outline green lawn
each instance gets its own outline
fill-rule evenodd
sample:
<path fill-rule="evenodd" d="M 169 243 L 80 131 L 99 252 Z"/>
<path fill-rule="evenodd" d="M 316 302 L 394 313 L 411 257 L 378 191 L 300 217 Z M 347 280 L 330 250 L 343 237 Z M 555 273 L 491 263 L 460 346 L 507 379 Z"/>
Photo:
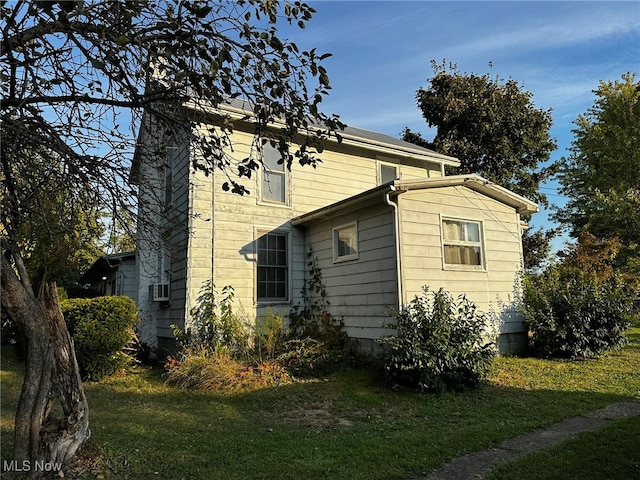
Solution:
<path fill-rule="evenodd" d="M 506 439 L 615 402 L 640 396 L 640 328 L 630 331 L 630 344 L 624 349 L 585 363 L 532 359 L 500 358 L 495 361 L 490 384 L 472 392 L 433 395 L 391 391 L 372 372 L 346 371 L 321 380 L 238 394 L 202 393 L 178 390 L 164 385 L 161 371 L 141 368 L 123 377 L 85 385 L 90 407 L 92 437 L 87 448 L 98 457 L 83 478 L 162 479 L 403 479 L 430 471 L 456 456 L 494 446 Z M 603 433 L 587 434 L 571 444 L 574 453 L 562 456 L 565 463 L 552 464 L 542 452 L 534 463 L 523 465 L 521 477 L 503 476 L 494 478 L 526 478 L 532 467 L 543 478 L 553 478 L 555 470 L 562 471 L 584 465 L 583 457 L 593 457 L 604 449 L 599 461 L 619 466 L 611 478 L 630 478 L 639 462 L 638 418 L 612 424 Z M 20 386 L 22 365 L 15 360 L 9 348 L 2 351 L 1 404 L 2 461 L 10 457 L 13 415 Z M 618 448 L 630 444 L 634 448 Z"/>

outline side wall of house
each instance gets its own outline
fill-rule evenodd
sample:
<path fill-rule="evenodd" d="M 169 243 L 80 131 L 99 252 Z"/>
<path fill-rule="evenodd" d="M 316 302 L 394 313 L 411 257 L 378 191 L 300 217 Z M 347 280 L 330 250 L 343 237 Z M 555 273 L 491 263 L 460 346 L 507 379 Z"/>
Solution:
<path fill-rule="evenodd" d="M 117 286 L 117 294 L 127 296 L 137 301 L 137 294 L 136 271 L 135 258 L 124 259 L 118 268 L 116 284 Z"/>
<path fill-rule="evenodd" d="M 399 204 L 402 241 L 402 273 L 404 288 L 404 303 L 408 302 L 426 286 L 433 292 L 443 287 L 455 296 L 464 294 L 486 313 L 495 312 L 503 342 L 522 341 L 522 333 L 526 331 L 526 327 L 515 309 L 514 299 L 522 264 L 521 229 L 519 216 L 513 208 L 462 186 L 456 186 L 407 192 L 399 196 Z M 443 249 L 441 223 L 443 217 L 462 220 L 480 221 L 482 226 L 484 268 L 478 270 L 447 268 L 443 263 Z"/>
<path fill-rule="evenodd" d="M 361 209 L 320 222 L 311 224 L 308 228 L 308 240 L 322 274 L 323 281 L 330 304 L 328 309 L 335 318 L 344 320 L 346 332 L 352 337 L 359 339 L 364 349 L 375 349 L 374 340 L 389 332 L 382 326 L 389 321 L 389 308 L 398 308 L 398 290 L 396 258 L 394 215 L 391 207 L 384 205 L 381 201 L 373 206 Z M 340 262 L 335 260 L 333 229 L 354 223 L 357 225 L 358 239 L 358 254 L 356 259 Z"/>
<path fill-rule="evenodd" d="M 143 122 L 143 129 L 138 142 L 141 146 L 138 150 L 140 169 L 138 177 L 138 204 L 136 277 L 137 281 L 137 301 L 140 320 L 138 329 L 142 341 L 153 347 L 171 348 L 173 340 L 170 324 L 183 325 L 186 289 L 185 285 L 188 232 L 188 219 L 190 151 L 186 132 L 175 132 L 171 135 L 167 134 L 167 129 L 154 119 L 146 116 Z M 150 295 L 149 287 L 157 283 L 168 283 L 170 287 L 169 302 L 156 302 Z"/>
<path fill-rule="evenodd" d="M 250 321 L 268 310 L 277 313 L 288 313 L 294 304 L 302 302 L 301 293 L 307 273 L 307 249 L 304 230 L 293 226 L 290 222 L 292 218 L 358 194 L 376 186 L 379 180 L 379 162 L 394 164 L 400 160 L 386 157 L 380 157 L 366 150 L 335 145 L 336 151 L 327 149 L 319 156 L 322 160 L 315 169 L 309 166 L 302 167 L 294 163 L 291 172 L 287 172 L 287 203 L 283 205 L 261 201 L 263 171 L 255 172 L 250 179 L 233 177 L 234 172 L 230 169 L 231 176 L 249 189 L 250 194 L 242 196 L 223 191 L 222 184 L 228 180 L 226 174 L 216 169 L 212 176 L 192 175 L 190 195 L 192 215 L 187 264 L 186 313 L 194 306 L 198 290 L 205 281 L 212 279 L 218 290 L 228 285 L 233 286 L 235 295 L 234 308 L 243 312 Z M 256 242 L 258 237 L 269 232 L 288 234 L 289 250 L 289 302 L 258 303 L 256 297 L 257 253 Z M 399 173 L 404 179 L 424 179 L 430 176 L 440 176 L 439 165 L 430 164 L 428 169 L 415 160 L 402 165 L 398 163 Z M 256 152 L 252 150 L 253 135 L 237 129 L 232 137 L 233 147 L 232 158 L 239 161 L 249 156 L 255 158 Z M 203 128 L 199 134 L 207 135 Z"/>

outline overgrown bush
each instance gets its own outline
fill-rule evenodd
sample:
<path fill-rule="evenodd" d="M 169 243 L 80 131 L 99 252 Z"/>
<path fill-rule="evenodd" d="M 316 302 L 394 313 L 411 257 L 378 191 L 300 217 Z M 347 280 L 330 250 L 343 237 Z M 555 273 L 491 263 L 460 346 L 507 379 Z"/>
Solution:
<path fill-rule="evenodd" d="M 395 334 L 384 337 L 380 340 L 387 347 L 384 356 L 385 370 L 389 381 L 396 385 L 411 387 L 423 391 L 432 391 L 459 390 L 476 386 L 486 380 L 492 360 L 496 353 L 494 344 L 485 339 L 488 320 L 467 297 L 461 296 L 456 300 L 444 289 L 432 293 L 424 286 L 422 295 L 416 296 L 411 303 L 393 314 L 395 322 L 386 326 L 396 330 Z"/>
<path fill-rule="evenodd" d="M 232 309 L 234 291 L 231 286 L 225 286 L 220 296 L 212 282 L 208 280 L 202 286 L 194 307 L 190 313 L 192 319 L 190 323 L 184 330 L 172 324 L 174 336 L 182 348 L 187 347 L 198 350 L 208 350 L 213 352 L 223 348 L 230 351 L 231 355 L 240 355 L 246 352 L 249 342 L 249 332 L 247 326 L 237 314 Z"/>
<path fill-rule="evenodd" d="M 211 280 L 202 285 L 196 305 L 191 312 L 191 323 L 183 330 L 172 324 L 172 329 L 181 349 L 177 358 L 168 357 L 165 367 L 167 371 L 167 383 L 180 388 L 227 391 L 250 390 L 261 387 L 274 386 L 291 382 L 292 378 L 275 358 L 282 350 L 285 340 L 284 321 L 282 316 L 269 312 L 252 324 L 232 310 L 234 293 L 232 286 L 225 286 L 219 295 Z"/>
<path fill-rule="evenodd" d="M 191 312 L 192 321 L 185 330 L 172 325 L 175 337 L 182 349 L 177 358 L 169 357 L 165 365 L 167 372 L 167 383 L 183 388 L 216 389 L 231 391 L 252 389 L 261 386 L 271 386 L 289 382 L 296 376 L 314 376 L 327 374 L 345 366 L 356 364 L 355 360 L 362 357 L 354 341 L 347 336 L 340 321 L 336 321 L 328 312 L 324 295 L 320 295 L 321 300 L 307 298 L 306 307 L 295 306 L 288 316 L 289 326 L 285 325 L 287 319 L 282 315 L 269 311 L 251 323 L 232 311 L 233 288 L 225 287 L 220 296 L 211 282 L 207 281 L 203 285 L 195 307 Z M 319 292 L 324 292 L 324 287 L 319 287 Z M 316 279 L 320 279 L 318 269 Z"/>
<path fill-rule="evenodd" d="M 86 299 L 73 299 L 61 301 L 61 306 L 68 329 L 73 338 L 78 363 L 82 377 L 88 380 L 99 381 L 105 377 L 113 374 L 125 366 L 129 358 L 123 351 L 124 347 L 134 338 L 134 329 L 137 319 L 137 309 L 135 303 L 131 298 L 123 296 L 108 296 Z"/>
<path fill-rule="evenodd" d="M 214 351 L 208 350 L 186 349 L 179 360 L 169 357 L 165 367 L 167 371 L 167 383 L 179 388 L 222 391 L 231 392 L 274 386 L 290 383 L 292 379 L 285 369 L 276 363 L 268 362 L 262 362 L 255 366 L 246 364 L 246 362 L 233 358 L 227 350 L 221 349 Z"/>
<path fill-rule="evenodd" d="M 526 277 L 523 283 L 524 291 L 522 311 L 530 327 L 532 346 L 535 352 L 541 356 L 562 358 L 579 359 L 594 357 L 608 350 L 620 347 L 626 343 L 625 332 L 629 326 L 633 295 L 628 289 L 613 276 L 600 281 L 592 277 L 555 268 L 549 268 L 543 275 Z"/>
<path fill-rule="evenodd" d="M 287 330 L 285 324 L 285 318 L 281 315 L 268 310 L 266 313 L 256 320 L 254 330 L 252 337 L 252 343 L 250 348 L 251 356 L 260 361 L 273 360 L 284 351 L 287 338 Z"/>

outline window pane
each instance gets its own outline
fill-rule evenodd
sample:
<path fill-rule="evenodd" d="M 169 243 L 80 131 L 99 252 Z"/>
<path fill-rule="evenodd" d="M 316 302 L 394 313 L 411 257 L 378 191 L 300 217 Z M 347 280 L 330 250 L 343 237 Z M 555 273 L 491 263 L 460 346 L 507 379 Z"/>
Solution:
<path fill-rule="evenodd" d="M 384 165 L 380 165 L 380 176 L 381 184 L 385 184 L 395 180 L 398 178 L 397 169 L 395 166 Z"/>
<path fill-rule="evenodd" d="M 336 258 L 358 254 L 357 235 L 357 225 L 351 225 L 349 226 L 334 230 L 334 245 Z"/>
<path fill-rule="evenodd" d="M 282 203 L 286 203 L 285 188 L 285 183 L 286 177 L 284 173 L 269 172 L 265 171 L 263 174 L 262 200 Z"/>
<path fill-rule="evenodd" d="M 286 300 L 288 297 L 288 270 L 287 235 L 279 234 L 266 234 L 258 239 L 257 244 L 258 250 L 257 261 L 258 259 L 257 278 L 257 294 L 258 300 Z"/>
<path fill-rule="evenodd" d="M 454 240 L 459 241 L 463 240 L 463 230 L 461 222 L 458 222 L 450 220 L 443 220 L 443 232 L 445 240 Z"/>
<path fill-rule="evenodd" d="M 468 265 L 481 266 L 481 252 L 480 247 L 463 246 L 445 245 L 444 249 L 445 253 L 445 263 L 448 264 Z"/>
<path fill-rule="evenodd" d="M 285 167 L 283 160 L 281 163 L 282 157 L 279 151 L 268 143 L 263 146 L 263 162 L 265 167 L 268 171 L 281 172 L 285 172 Z"/>
<path fill-rule="evenodd" d="M 480 241 L 479 229 L 479 225 L 475 223 L 465 223 L 466 229 L 466 240 L 470 242 L 476 242 L 476 243 Z"/>

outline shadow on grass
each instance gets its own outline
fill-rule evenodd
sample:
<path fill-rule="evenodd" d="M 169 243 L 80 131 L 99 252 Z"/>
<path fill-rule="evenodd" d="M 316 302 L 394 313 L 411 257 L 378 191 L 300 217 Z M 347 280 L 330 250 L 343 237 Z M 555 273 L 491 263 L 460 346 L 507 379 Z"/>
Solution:
<path fill-rule="evenodd" d="M 472 391 L 431 395 L 407 391 L 396 392 L 383 385 L 374 373 L 363 371 L 340 372 L 326 379 L 243 393 L 228 394 L 184 391 L 165 386 L 160 371 L 140 369 L 125 377 L 84 384 L 90 407 L 91 449 L 101 452 L 101 459 L 93 464 L 106 477 L 140 479 L 158 475 L 162 478 L 291 479 L 305 478 L 402 479 L 432 469 L 456 456 L 494 446 L 506 439 L 612 403 L 632 399 L 640 381 L 627 366 L 616 369 L 617 382 L 596 380 L 618 362 L 613 354 L 606 364 L 578 364 L 527 359 L 505 359 L 498 363 L 499 373 L 491 384 Z M 2 460 L 8 459 L 11 452 L 12 421 L 19 392 L 23 365 L 3 349 L 2 356 Z M 626 365 L 625 357 L 637 358 L 635 343 L 619 361 Z M 595 381 L 584 381 L 589 374 Z"/>

